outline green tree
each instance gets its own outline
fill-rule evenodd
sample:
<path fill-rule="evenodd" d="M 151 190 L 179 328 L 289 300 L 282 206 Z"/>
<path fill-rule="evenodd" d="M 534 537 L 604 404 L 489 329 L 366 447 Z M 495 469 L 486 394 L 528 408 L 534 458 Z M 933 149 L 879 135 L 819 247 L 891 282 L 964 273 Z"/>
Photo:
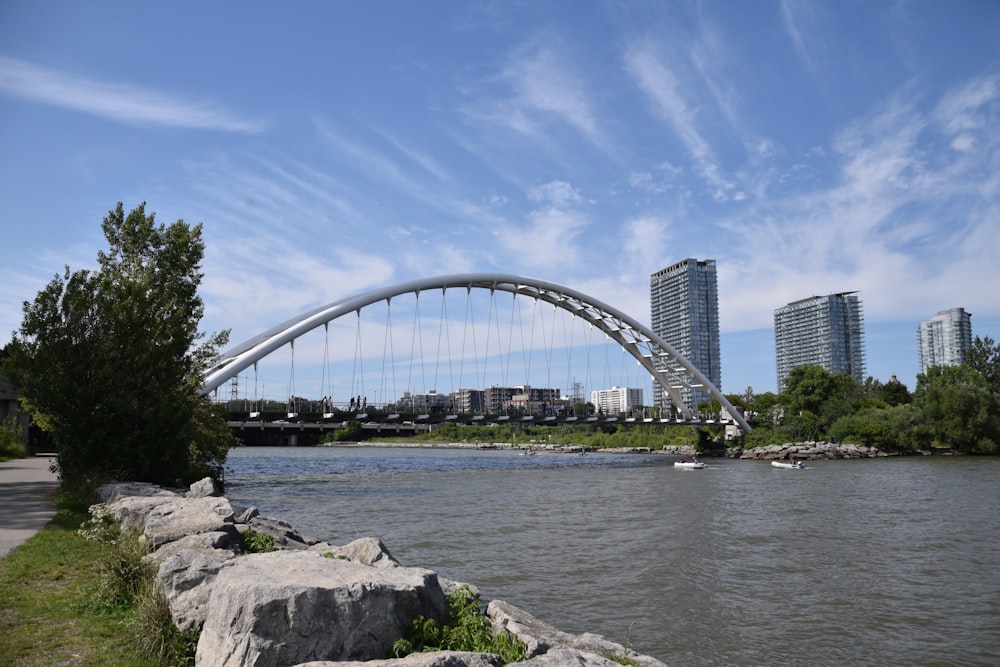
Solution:
<path fill-rule="evenodd" d="M 981 338 L 977 336 L 973 341 L 965 360 L 966 365 L 980 374 L 985 380 L 992 392 L 1000 393 L 1000 346 L 990 337 Z"/>
<path fill-rule="evenodd" d="M 882 401 L 890 406 L 898 406 L 910 403 L 913 398 L 907 387 L 893 376 L 889 382 L 882 384 L 876 389 L 874 397 Z"/>
<path fill-rule="evenodd" d="M 997 453 L 1000 449 L 1000 396 L 991 390 L 984 376 L 969 365 L 965 364 L 958 366 L 938 366 L 929 368 L 917 377 L 917 387 L 914 393 L 914 403 L 920 412 L 921 419 L 914 429 L 916 441 L 923 447 L 946 447 L 969 453 Z"/>
<path fill-rule="evenodd" d="M 109 249 L 98 253 L 99 269 L 71 271 L 68 266 L 30 302 L 24 302 L 22 324 L 12 341 L 8 364 L 12 380 L 21 390 L 37 422 L 50 429 L 58 450 L 57 464 L 62 481 L 72 487 L 84 487 L 110 477 L 167 484 L 205 474 L 221 475 L 226 453 L 235 440 L 200 392 L 201 374 L 227 339 L 228 332 L 205 337 L 197 331 L 204 307 L 197 292 L 202 276 L 200 268 L 204 250 L 200 225 L 191 227 L 180 220 L 168 226 L 158 225 L 142 204 L 126 215 L 121 203 L 105 217 L 102 227 Z"/>

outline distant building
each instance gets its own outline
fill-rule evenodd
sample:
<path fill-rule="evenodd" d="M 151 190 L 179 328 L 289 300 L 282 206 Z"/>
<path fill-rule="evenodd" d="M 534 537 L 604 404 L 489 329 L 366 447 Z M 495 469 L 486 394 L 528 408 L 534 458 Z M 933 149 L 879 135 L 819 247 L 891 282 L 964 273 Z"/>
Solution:
<path fill-rule="evenodd" d="M 786 379 L 793 368 L 808 365 L 819 366 L 834 374 L 848 374 L 859 382 L 864 382 L 865 370 L 865 357 L 862 304 L 855 291 L 823 296 L 816 296 L 793 302 L 774 311 L 775 339 L 778 392 L 783 391 Z"/>
<path fill-rule="evenodd" d="M 953 308 L 948 310 L 938 312 L 934 317 L 918 324 L 918 338 L 921 373 L 925 373 L 931 366 L 959 365 L 964 362 L 972 344 L 971 315 L 962 308 Z"/>
<path fill-rule="evenodd" d="M 717 388 L 721 388 L 721 364 L 716 265 L 714 260 L 685 259 L 652 274 L 650 280 L 651 323 L 653 332 L 665 341 L 696 368 Z M 706 389 L 681 387 L 682 409 L 693 412 L 700 403 L 711 400 L 710 394 Z M 658 384 L 654 381 L 652 403 L 666 412 L 673 403 Z"/>
<path fill-rule="evenodd" d="M 439 394 L 434 390 L 423 393 L 418 393 L 412 394 L 408 391 L 404 392 L 402 396 L 396 403 L 398 409 L 416 412 L 453 412 L 455 407 L 453 395 L 447 394 Z"/>
<path fill-rule="evenodd" d="M 532 414 L 547 413 L 560 401 L 561 395 L 560 389 L 550 388 L 539 388 L 528 385 L 509 387 L 490 386 L 484 390 L 483 405 L 486 412 L 493 414 L 506 414 L 512 409 L 516 411 L 525 412 Z"/>
<path fill-rule="evenodd" d="M 456 409 L 458 413 L 473 414 L 484 412 L 484 399 L 485 391 L 478 389 L 459 389 L 453 393 Z"/>
<path fill-rule="evenodd" d="M 627 388 L 614 386 L 610 389 L 591 390 L 591 402 L 599 413 L 611 416 L 618 415 L 630 412 L 633 407 L 643 406 L 643 390 L 639 388 Z"/>

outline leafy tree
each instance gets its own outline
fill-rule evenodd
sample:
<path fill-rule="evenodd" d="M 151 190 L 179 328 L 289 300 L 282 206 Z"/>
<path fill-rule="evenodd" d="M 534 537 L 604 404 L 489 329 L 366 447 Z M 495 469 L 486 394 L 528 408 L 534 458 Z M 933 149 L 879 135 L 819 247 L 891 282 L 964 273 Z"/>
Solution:
<path fill-rule="evenodd" d="M 109 249 L 98 253 L 99 269 L 71 271 L 68 266 L 30 302 L 24 302 L 22 324 L 12 341 L 8 364 L 12 380 L 21 390 L 36 421 L 50 429 L 58 450 L 58 470 L 65 485 L 82 488 L 110 477 L 167 484 L 179 479 L 186 481 L 207 473 L 220 477 L 226 453 L 235 440 L 200 392 L 201 374 L 227 340 L 228 331 L 205 338 L 197 329 L 204 307 L 197 292 L 202 276 L 200 268 L 204 250 L 200 224 L 192 228 L 180 220 L 168 226 L 154 224 L 154 214 L 146 215 L 144 203 L 126 215 L 121 203 L 105 217 L 102 227 Z"/>
<path fill-rule="evenodd" d="M 897 406 L 907 404 L 911 402 L 912 396 L 907 387 L 893 376 L 888 383 L 882 384 L 876 389 L 874 397 L 882 401 L 890 406 Z"/>
<path fill-rule="evenodd" d="M 918 375 L 914 401 L 921 414 L 921 419 L 914 430 L 917 441 L 923 447 L 947 447 L 970 453 L 1000 453 L 1000 395 L 991 391 L 984 376 L 967 364 L 958 366 L 938 366 L 929 368 L 925 373 Z"/>
<path fill-rule="evenodd" d="M 977 336 L 973 341 L 965 360 L 966 365 L 980 374 L 993 392 L 1000 393 L 1000 346 L 990 337 L 981 338 Z"/>
<path fill-rule="evenodd" d="M 800 366 L 792 369 L 785 383 L 785 388 L 781 395 L 784 404 L 786 408 L 785 425 L 789 426 L 797 420 L 796 431 L 811 431 L 813 438 L 823 437 L 831 425 L 840 417 L 853 413 L 862 405 L 864 396 L 862 386 L 847 374 L 833 374 L 819 366 Z"/>

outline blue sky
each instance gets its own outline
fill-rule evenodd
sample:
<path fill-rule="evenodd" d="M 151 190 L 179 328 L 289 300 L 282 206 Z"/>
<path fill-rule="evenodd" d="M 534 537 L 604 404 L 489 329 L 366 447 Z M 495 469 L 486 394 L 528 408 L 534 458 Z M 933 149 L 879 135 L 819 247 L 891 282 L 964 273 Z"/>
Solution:
<path fill-rule="evenodd" d="M 866 320 L 868 374 L 885 381 L 893 374 L 913 388 L 918 366 L 916 325 L 941 310 L 961 306 L 973 314 L 973 335 L 1000 337 L 1000 2 L 828 2 L 747 2 L 112 2 L 0 3 L 0 221 L 3 237 L 0 345 L 20 323 L 21 306 L 63 267 L 88 268 L 104 245 L 99 221 L 120 200 L 129 208 L 144 200 L 160 220 L 205 224 L 204 330 L 231 329 L 234 344 L 310 308 L 353 293 L 427 276 L 483 270 L 522 274 L 573 287 L 649 323 L 649 274 L 685 257 L 714 258 L 718 265 L 724 392 L 775 390 L 773 311 L 791 301 L 819 294 L 859 290 Z"/>

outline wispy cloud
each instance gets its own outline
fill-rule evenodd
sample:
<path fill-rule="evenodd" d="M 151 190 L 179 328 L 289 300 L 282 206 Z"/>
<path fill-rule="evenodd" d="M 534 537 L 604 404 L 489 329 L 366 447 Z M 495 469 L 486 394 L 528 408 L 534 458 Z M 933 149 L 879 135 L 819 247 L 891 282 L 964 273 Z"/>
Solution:
<path fill-rule="evenodd" d="M 990 138 L 988 119 L 996 116 L 998 94 L 989 77 L 958 86 L 929 111 L 908 85 L 867 116 L 855 120 L 835 135 L 826 154 L 836 165 L 835 177 L 781 201 L 758 203 L 721 224 L 731 242 L 726 267 L 725 311 L 749 328 L 767 326 L 769 313 L 761 309 L 761 289 L 766 290 L 775 307 L 807 295 L 859 289 L 867 309 L 885 320 L 960 305 L 970 308 L 995 300 L 974 276 L 989 273 L 987 257 L 995 257 L 1000 247 L 995 228 L 997 178 L 986 174 L 995 174 L 998 140 Z M 973 155 L 959 151 L 929 159 L 926 147 L 969 133 L 983 146 Z M 942 226 L 942 216 L 953 222 Z M 960 296 L 964 303 L 951 303 Z"/>
<path fill-rule="evenodd" d="M 0 55 L 0 91 L 15 96 L 51 105 L 80 111 L 116 121 L 134 124 L 147 124 L 242 133 L 257 133 L 266 129 L 263 122 L 239 117 L 210 103 L 183 99 L 143 86 L 95 80 L 49 69 L 22 60 Z"/>
<path fill-rule="evenodd" d="M 512 259 L 534 271 L 542 269 L 549 273 L 557 269 L 577 266 L 579 259 L 578 237 L 589 222 L 580 206 L 588 203 L 571 184 L 563 181 L 554 181 L 534 187 L 529 193 L 529 199 L 540 205 L 527 214 L 527 224 L 510 226 L 499 235 L 499 242 L 512 253 Z"/>
<path fill-rule="evenodd" d="M 625 55 L 626 70 L 639 88 L 649 99 L 656 114 L 671 127 L 696 164 L 701 175 L 712 188 L 716 199 L 725 199 L 734 185 L 722 175 L 722 170 L 710 145 L 698 129 L 696 109 L 689 103 L 682 91 L 681 83 L 671 68 L 649 44 L 643 43 L 629 47 Z"/>
<path fill-rule="evenodd" d="M 534 139 L 543 139 L 554 124 L 563 123 L 570 126 L 598 147 L 604 147 L 606 142 L 597 120 L 586 77 L 581 73 L 576 72 L 571 60 L 558 50 L 558 40 L 543 43 L 542 38 L 536 38 L 514 52 L 498 74 L 478 84 L 476 88 L 498 84 L 498 88 L 465 109 L 469 115 L 493 125 L 503 126 Z"/>
<path fill-rule="evenodd" d="M 815 15 L 817 11 L 811 0 L 781 0 L 781 17 L 783 25 L 804 70 L 813 75 L 817 75 L 817 67 L 809 45 L 816 46 L 815 40 L 818 34 L 812 28 L 818 21 Z"/>

